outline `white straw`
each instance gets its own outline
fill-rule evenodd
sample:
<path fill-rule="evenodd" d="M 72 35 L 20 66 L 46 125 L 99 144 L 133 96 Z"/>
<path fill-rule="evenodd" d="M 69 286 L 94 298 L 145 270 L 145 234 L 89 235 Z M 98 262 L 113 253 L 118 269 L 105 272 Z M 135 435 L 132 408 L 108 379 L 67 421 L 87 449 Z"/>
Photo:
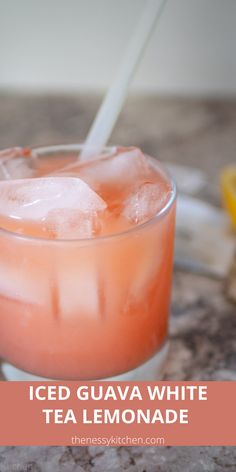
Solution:
<path fill-rule="evenodd" d="M 160 17 L 167 0 L 147 0 L 143 14 L 131 39 L 120 67 L 116 76 L 115 80 L 108 91 L 102 104 L 97 114 L 86 139 L 84 149 L 80 157 L 80 161 L 85 160 L 95 154 L 99 153 L 106 144 L 109 139 L 111 133 L 116 122 L 124 101 L 126 97 L 129 85 L 144 51 L 155 25 L 157 21 Z"/>

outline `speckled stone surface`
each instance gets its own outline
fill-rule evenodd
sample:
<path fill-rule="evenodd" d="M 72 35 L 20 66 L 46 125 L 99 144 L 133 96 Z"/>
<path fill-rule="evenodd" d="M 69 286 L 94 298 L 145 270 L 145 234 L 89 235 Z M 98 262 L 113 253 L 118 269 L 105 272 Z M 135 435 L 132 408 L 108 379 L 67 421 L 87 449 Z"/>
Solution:
<path fill-rule="evenodd" d="M 162 160 L 202 168 L 209 179 L 209 186 L 201 198 L 216 205 L 220 203 L 218 181 L 220 169 L 225 165 L 235 161 L 236 137 L 236 101 L 216 101 L 166 98 L 160 99 L 154 97 L 138 98 L 132 97 L 126 104 L 110 142 L 126 145 L 136 144 L 148 153 Z M 164 371 L 164 380 L 236 380 L 236 306 L 225 297 L 224 281 L 175 269 L 170 333 L 170 349 Z M 236 448 L 205 447 L 189 448 L 144 448 L 140 447 L 120 448 L 89 448 L 33 447 L 31 448 L 0 448 L 0 472 L 27 471 L 37 472 L 58 471 L 87 471 L 100 472 L 126 470 L 132 472 L 201 472 L 236 471 Z M 62 97 L 52 96 L 26 97 L 5 95 L 0 96 L 0 148 L 16 145 L 27 145 L 78 142 L 84 138 L 101 99 L 95 98 L 67 96 Z"/>
<path fill-rule="evenodd" d="M 101 447 L 8 447 L 0 447 L 0 472 L 119 472 L 123 471 L 132 472 L 221 472 L 226 471 L 231 472 L 235 472 L 236 468 L 236 448 L 232 447 L 124 447 L 115 448 L 111 447 L 106 448 Z"/>

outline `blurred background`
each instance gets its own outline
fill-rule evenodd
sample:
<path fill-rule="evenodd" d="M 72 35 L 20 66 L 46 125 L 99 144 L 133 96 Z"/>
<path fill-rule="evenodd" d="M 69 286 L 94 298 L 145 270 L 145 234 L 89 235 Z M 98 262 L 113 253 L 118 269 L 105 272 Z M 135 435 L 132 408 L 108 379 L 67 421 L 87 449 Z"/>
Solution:
<path fill-rule="evenodd" d="M 0 51 L 1 63 L 0 88 L 14 90 L 34 91 L 99 92 L 104 91 L 111 82 L 130 36 L 145 4 L 145 0 L 6 0 L 0 0 L 1 13 L 0 18 Z M 136 92 L 181 95 L 228 96 L 236 94 L 236 57 L 234 49 L 236 41 L 236 0 L 169 0 L 158 27 L 153 35 L 132 86 L 131 91 Z"/>
<path fill-rule="evenodd" d="M 145 53 L 131 87 L 129 95 L 110 140 L 112 144 L 135 145 L 165 163 L 177 181 L 179 192 L 178 201 L 174 280 L 169 355 L 164 374 L 164 379 L 191 380 L 236 380 L 236 319 L 235 315 L 236 287 L 235 230 L 223 205 L 220 178 L 225 167 L 236 162 L 236 0 L 169 0 Z M 112 82 L 128 41 L 147 0 L 0 0 L 0 149 L 14 145 L 29 146 L 41 144 L 72 143 L 84 140 L 108 85 Z M 235 196 L 236 169 L 234 180 L 227 179 L 231 194 Z M 234 206 L 236 222 L 236 200 Z"/>

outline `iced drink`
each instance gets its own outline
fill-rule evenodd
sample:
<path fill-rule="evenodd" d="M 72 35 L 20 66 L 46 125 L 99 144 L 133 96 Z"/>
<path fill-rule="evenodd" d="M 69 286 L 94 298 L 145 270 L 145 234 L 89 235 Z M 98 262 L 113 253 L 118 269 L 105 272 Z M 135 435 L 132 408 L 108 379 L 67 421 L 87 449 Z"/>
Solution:
<path fill-rule="evenodd" d="M 78 153 L 81 147 L 71 145 L 39 148 L 32 151 L 18 148 L 0 153 L 0 357 L 23 370 L 48 378 L 79 379 L 109 378 L 136 368 L 152 357 L 164 344 L 167 333 L 171 284 L 175 212 L 175 191 L 173 182 L 155 159 L 146 156 L 137 148 L 110 148 L 86 162 L 79 162 Z"/>

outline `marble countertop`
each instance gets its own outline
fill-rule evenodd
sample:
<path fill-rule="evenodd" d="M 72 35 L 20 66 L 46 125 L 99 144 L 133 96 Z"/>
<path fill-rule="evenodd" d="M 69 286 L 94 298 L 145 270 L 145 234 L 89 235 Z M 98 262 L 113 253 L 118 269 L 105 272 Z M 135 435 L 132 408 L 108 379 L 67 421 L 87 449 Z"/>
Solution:
<path fill-rule="evenodd" d="M 236 100 L 223 101 L 145 97 L 132 97 L 127 102 L 112 137 L 111 142 L 126 145 L 135 144 L 160 160 L 202 169 L 209 180 L 209 190 L 201 197 L 206 201 L 210 202 L 217 206 L 220 202 L 218 184 L 219 172 L 224 165 L 235 162 L 236 136 Z M 164 380 L 236 380 L 236 305 L 229 301 L 225 294 L 225 281 L 175 268 L 170 333 L 170 348 L 164 372 Z M 193 472 L 202 470 L 211 471 L 236 470 L 235 448 L 131 448 L 56 448 L 27 448 L 6 448 L 0 448 L 0 471 L 16 470 L 29 471 L 45 471 L 49 470 L 66 471 L 117 471 L 122 470 L 145 472 L 157 471 L 164 472 L 186 471 Z M 16 145 L 27 145 L 78 142 L 84 138 L 100 101 L 98 97 L 52 96 L 22 96 L 5 94 L 0 96 L 0 148 Z M 22 459 L 22 469 L 15 469 L 6 465 Z"/>
<path fill-rule="evenodd" d="M 140 447 L 98 447 L 0 447 L 0 472 L 112 472 L 225 472 L 234 472 L 236 469 L 236 453 L 234 447 Z"/>

